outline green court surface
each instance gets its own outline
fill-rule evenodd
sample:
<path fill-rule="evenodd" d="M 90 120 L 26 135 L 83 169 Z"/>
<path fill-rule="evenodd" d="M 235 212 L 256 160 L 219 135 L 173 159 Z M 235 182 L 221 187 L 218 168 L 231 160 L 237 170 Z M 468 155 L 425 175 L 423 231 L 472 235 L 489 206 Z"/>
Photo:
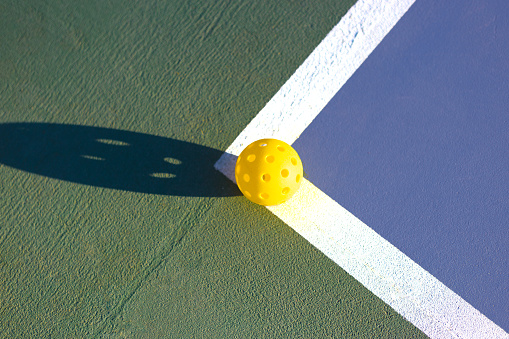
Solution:
<path fill-rule="evenodd" d="M 322 0 L 311 2 L 269 0 L 259 1 L 126 1 L 0 0 L 0 338 L 341 338 L 410 338 L 424 335 L 268 211 L 242 198 L 235 186 L 212 168 L 214 162 L 348 10 L 353 2 Z"/>

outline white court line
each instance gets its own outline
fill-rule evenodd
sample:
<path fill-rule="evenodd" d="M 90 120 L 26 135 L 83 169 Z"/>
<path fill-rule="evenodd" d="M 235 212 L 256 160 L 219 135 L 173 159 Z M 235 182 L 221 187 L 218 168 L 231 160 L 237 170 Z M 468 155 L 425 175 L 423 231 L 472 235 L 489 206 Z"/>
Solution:
<path fill-rule="evenodd" d="M 509 338 L 509 334 L 499 327 L 379 235 L 308 181 L 304 179 L 300 190 L 287 203 L 267 208 L 371 291 L 427 335 L 433 338 Z M 214 166 L 235 182 L 234 171 L 236 158 L 247 145 L 256 140 L 264 138 L 276 138 L 292 144 L 338 91 L 416 0 L 359 0 L 236 139 Z"/>

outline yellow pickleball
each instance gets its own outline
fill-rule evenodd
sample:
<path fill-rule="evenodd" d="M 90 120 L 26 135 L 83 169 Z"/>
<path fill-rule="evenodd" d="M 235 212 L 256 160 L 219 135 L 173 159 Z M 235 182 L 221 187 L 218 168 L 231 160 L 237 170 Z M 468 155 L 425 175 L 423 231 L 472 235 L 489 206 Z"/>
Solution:
<path fill-rule="evenodd" d="M 252 143 L 243 150 L 237 160 L 235 170 L 235 176 L 238 187 L 246 198 L 255 203 L 266 206 L 281 204 L 291 198 L 299 188 L 301 184 L 303 172 L 303 168 L 301 160 L 296 151 L 289 145 L 282 141 L 274 139 L 262 139 Z"/>

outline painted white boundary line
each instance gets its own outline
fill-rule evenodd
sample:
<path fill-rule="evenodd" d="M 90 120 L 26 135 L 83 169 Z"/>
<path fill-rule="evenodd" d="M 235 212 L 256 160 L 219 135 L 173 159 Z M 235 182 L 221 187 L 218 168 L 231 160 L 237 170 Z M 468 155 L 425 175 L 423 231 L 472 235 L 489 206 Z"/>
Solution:
<path fill-rule="evenodd" d="M 508 334 L 391 244 L 308 181 L 304 180 L 301 187 L 294 197 L 284 204 L 267 208 L 302 236 L 405 318 L 431 338 L 509 338 Z"/>
<path fill-rule="evenodd" d="M 286 142 L 291 145 L 353 74 L 413 3 L 416 0 L 359 0 L 323 40 L 283 86 L 239 135 L 226 151 L 224 156 L 220 158 L 216 167 L 221 168 L 230 178 L 234 177 L 231 155 L 238 156 L 245 147 L 252 142 L 262 138 L 275 138 Z"/>
<path fill-rule="evenodd" d="M 427 335 L 433 338 L 509 338 L 508 334 L 362 222 L 309 182 L 303 179 L 302 187 L 292 199 L 284 204 L 267 208 L 366 287 Z M 234 169 L 236 159 L 245 146 L 253 141 L 263 138 L 276 138 L 292 144 L 300 135 L 416 0 L 359 0 L 251 122 L 216 163 L 215 167 L 235 182 Z"/>

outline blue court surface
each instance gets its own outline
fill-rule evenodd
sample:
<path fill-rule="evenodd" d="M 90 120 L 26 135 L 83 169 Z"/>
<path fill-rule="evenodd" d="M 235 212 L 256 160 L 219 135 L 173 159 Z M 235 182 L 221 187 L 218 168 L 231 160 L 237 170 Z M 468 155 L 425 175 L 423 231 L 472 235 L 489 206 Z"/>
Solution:
<path fill-rule="evenodd" d="M 448 1 L 418 0 L 323 110 L 293 145 L 302 158 L 307 179 L 503 329 L 509 331 L 509 26 L 509 1 Z"/>

